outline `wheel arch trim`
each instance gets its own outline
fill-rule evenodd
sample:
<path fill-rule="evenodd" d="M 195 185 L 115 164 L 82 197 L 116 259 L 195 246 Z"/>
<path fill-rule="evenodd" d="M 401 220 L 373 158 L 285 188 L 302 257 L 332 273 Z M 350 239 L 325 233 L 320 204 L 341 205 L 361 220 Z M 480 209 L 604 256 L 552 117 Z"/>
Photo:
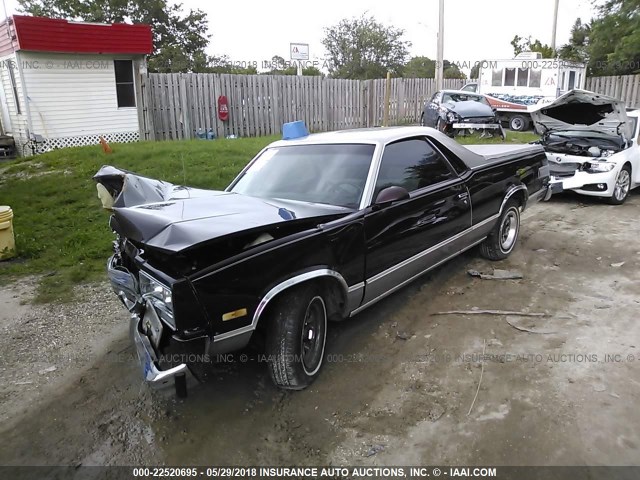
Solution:
<path fill-rule="evenodd" d="M 529 195 L 527 187 L 523 183 L 518 185 L 513 185 L 508 189 L 502 202 L 500 207 L 499 214 L 500 215 L 502 214 L 507 203 L 511 198 L 512 196 L 521 191 L 523 192 L 524 200 L 522 206 L 522 210 L 524 211 L 526 207 L 528 200 Z"/>
<path fill-rule="evenodd" d="M 299 274 L 282 281 L 270 289 L 260 300 L 253 316 L 251 324 L 245 326 L 234 330 L 214 336 L 214 342 L 222 341 L 232 337 L 254 331 L 255 330 L 262 315 L 271 301 L 281 293 L 294 286 L 311 280 L 325 278 L 333 279 L 338 282 L 346 301 L 349 290 L 349 288 L 342 275 L 334 270 L 324 267 L 319 267 Z"/>
<path fill-rule="evenodd" d="M 348 285 L 342 275 L 334 270 L 327 268 L 320 268 L 305 272 L 289 278 L 272 287 L 262 298 L 259 303 L 254 314 L 252 321 L 253 328 L 255 328 L 261 316 L 264 312 L 269 304 L 277 295 L 294 286 L 311 280 L 323 278 L 331 278 L 338 281 L 341 287 L 343 293 L 346 299 L 349 289 Z"/>

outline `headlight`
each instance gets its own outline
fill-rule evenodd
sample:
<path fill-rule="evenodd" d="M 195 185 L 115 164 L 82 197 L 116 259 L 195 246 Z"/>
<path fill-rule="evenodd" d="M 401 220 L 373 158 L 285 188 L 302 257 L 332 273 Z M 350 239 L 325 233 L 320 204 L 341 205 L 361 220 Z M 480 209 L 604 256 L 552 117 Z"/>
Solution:
<path fill-rule="evenodd" d="M 587 162 L 583 164 L 583 169 L 589 173 L 599 173 L 608 172 L 612 170 L 616 167 L 616 163 L 606 162 Z"/>
<path fill-rule="evenodd" d="M 174 329 L 176 328 L 173 314 L 172 293 L 170 289 L 141 270 L 139 280 L 141 293 L 144 299 L 150 302 L 155 307 L 159 317 L 166 323 Z"/>
<path fill-rule="evenodd" d="M 447 112 L 447 120 L 450 122 L 457 122 L 458 120 L 458 116 L 457 114 L 453 112 L 449 112 L 448 114 Z"/>

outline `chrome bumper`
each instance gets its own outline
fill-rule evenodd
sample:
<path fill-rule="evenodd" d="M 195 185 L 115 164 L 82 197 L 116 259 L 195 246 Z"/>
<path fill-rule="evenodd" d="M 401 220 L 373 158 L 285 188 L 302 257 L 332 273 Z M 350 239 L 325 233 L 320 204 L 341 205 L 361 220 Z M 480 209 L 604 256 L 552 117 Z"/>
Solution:
<path fill-rule="evenodd" d="M 130 338 L 135 346 L 137 355 L 143 374 L 144 380 L 155 386 L 162 386 L 166 384 L 177 375 L 189 372 L 187 365 L 183 363 L 175 367 L 165 370 L 161 370 L 158 365 L 159 359 L 157 354 L 148 335 L 142 329 L 142 323 L 145 316 L 156 312 L 148 312 L 154 307 L 145 305 L 145 301 L 140 294 L 137 278 L 130 272 L 116 265 L 115 254 L 107 261 L 107 273 L 114 291 L 130 313 Z M 161 323 L 156 317 L 156 323 Z M 156 337 L 156 346 L 159 337 Z"/>
<path fill-rule="evenodd" d="M 172 368 L 165 370 L 160 370 L 157 365 L 158 361 L 158 357 L 148 337 L 141 330 L 141 326 L 142 320 L 138 314 L 132 312 L 130 320 L 130 335 L 135 346 L 138 358 L 143 374 L 144 380 L 152 384 L 163 385 L 167 383 L 176 375 L 188 372 L 188 367 L 184 363 Z"/>
<path fill-rule="evenodd" d="M 488 124 L 480 123 L 454 123 L 451 128 L 458 129 L 498 129 L 502 126 L 497 123 Z"/>

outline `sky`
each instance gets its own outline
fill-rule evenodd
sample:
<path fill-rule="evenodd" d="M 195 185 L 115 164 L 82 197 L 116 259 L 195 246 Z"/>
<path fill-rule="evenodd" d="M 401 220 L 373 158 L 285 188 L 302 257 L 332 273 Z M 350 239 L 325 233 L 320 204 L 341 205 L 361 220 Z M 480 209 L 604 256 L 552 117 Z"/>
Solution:
<path fill-rule="evenodd" d="M 324 28 L 338 23 L 341 19 L 368 14 L 373 16 L 380 22 L 405 30 L 405 39 L 411 42 L 410 55 L 436 58 L 438 19 L 438 0 L 409 1 L 369 0 L 324 0 L 313 2 L 301 0 L 239 1 L 201 0 L 181 0 L 184 9 L 201 9 L 208 14 L 211 39 L 208 54 L 225 55 L 242 67 L 242 62 L 256 62 L 260 66 L 276 54 L 288 60 L 291 42 L 308 43 L 311 60 L 324 58 L 325 52 L 321 42 L 324 35 Z M 444 58 L 466 65 L 485 59 L 513 58 L 513 51 L 510 42 L 516 34 L 525 37 L 531 36 L 549 44 L 551 40 L 554 0 L 445 0 Z M 571 27 L 578 16 L 587 22 L 594 15 L 593 0 L 559 0 L 557 46 L 568 42 Z M 17 0 L 5 0 L 8 15 L 16 12 Z"/>

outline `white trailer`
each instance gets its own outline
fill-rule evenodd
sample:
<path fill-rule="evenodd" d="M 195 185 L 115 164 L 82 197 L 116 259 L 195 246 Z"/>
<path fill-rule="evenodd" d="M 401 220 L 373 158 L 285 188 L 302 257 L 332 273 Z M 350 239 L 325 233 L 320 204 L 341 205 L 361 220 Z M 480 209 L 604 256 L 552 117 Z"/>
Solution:
<path fill-rule="evenodd" d="M 523 52 L 513 59 L 486 61 L 481 65 L 477 87 L 477 91 L 487 96 L 490 103 L 497 110 L 500 120 L 508 125 L 511 130 L 520 131 L 528 129 L 531 123 L 529 109 L 535 105 L 553 101 L 559 96 L 573 89 L 584 89 L 586 78 L 586 65 L 559 59 L 543 59 L 539 52 Z"/>

